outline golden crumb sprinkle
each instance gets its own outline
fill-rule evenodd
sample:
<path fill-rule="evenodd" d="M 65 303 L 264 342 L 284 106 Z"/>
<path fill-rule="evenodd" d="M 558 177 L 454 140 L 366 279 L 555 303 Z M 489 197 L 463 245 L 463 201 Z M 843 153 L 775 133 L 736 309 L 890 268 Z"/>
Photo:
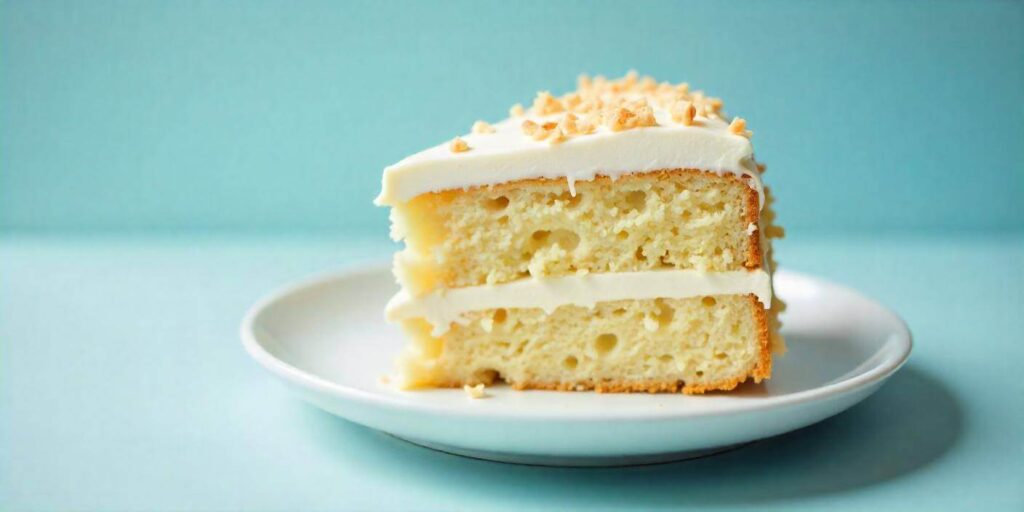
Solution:
<path fill-rule="evenodd" d="M 710 108 L 710 110 L 716 114 L 720 112 L 724 104 L 723 100 L 719 98 L 715 98 L 711 97 L 713 98 L 708 98 L 707 103 Z"/>
<path fill-rule="evenodd" d="M 632 123 L 636 115 L 631 110 L 621 107 L 610 110 L 604 115 L 605 125 L 613 131 L 620 131 L 629 128 Z"/>
<path fill-rule="evenodd" d="M 638 88 L 642 91 L 647 93 L 651 93 L 657 90 L 658 84 L 654 78 L 650 76 L 643 76 L 640 80 L 638 84 Z"/>
<path fill-rule="evenodd" d="M 580 75 L 577 79 L 577 89 L 561 96 L 555 96 L 546 91 L 538 92 L 530 108 L 525 110 L 518 104 L 509 111 L 512 117 L 530 116 L 543 117 L 566 113 L 555 125 L 537 120 L 523 126 L 523 134 L 538 141 L 549 139 L 557 127 L 562 132 L 554 142 L 595 133 L 601 125 L 614 132 L 658 125 L 654 109 L 667 109 L 673 122 L 689 126 L 698 124 L 697 119 L 722 119 L 723 101 L 719 98 L 708 96 L 702 91 L 691 91 L 689 83 L 658 82 L 652 77 L 630 71 L 619 79 L 608 79 L 602 76 Z M 730 125 L 730 132 L 747 137 L 752 136 L 744 125 Z"/>
<path fill-rule="evenodd" d="M 548 92 L 546 91 L 540 91 L 537 95 L 534 101 L 532 112 L 542 116 L 563 112 L 565 108 L 559 99 L 557 99 Z"/>
<path fill-rule="evenodd" d="M 510 108 L 509 113 L 510 117 L 521 117 L 525 115 L 525 111 L 523 107 L 520 103 L 517 103 Z"/>
<path fill-rule="evenodd" d="M 459 137 L 455 137 L 450 143 L 449 146 L 450 151 L 454 153 L 459 153 L 468 151 L 471 149 L 469 145 L 464 140 Z"/>
<path fill-rule="evenodd" d="M 473 386 L 467 384 L 463 386 L 463 389 L 469 398 L 474 399 L 479 399 L 487 397 L 485 390 L 485 385 L 481 383 Z"/>
<path fill-rule="evenodd" d="M 567 135 L 565 131 L 560 127 L 556 127 L 550 132 L 550 136 L 548 138 L 548 142 L 553 145 L 563 142 L 567 139 Z"/>
<path fill-rule="evenodd" d="M 762 163 L 757 163 L 756 166 L 759 173 L 759 174 L 763 174 L 766 172 L 767 168 L 766 164 Z"/>
<path fill-rule="evenodd" d="M 729 125 L 729 131 L 734 134 L 750 138 L 751 132 L 746 129 L 746 121 L 742 118 L 736 116 Z"/>
<path fill-rule="evenodd" d="M 577 134 L 577 117 L 570 112 L 565 114 L 557 126 L 564 134 L 569 135 L 573 135 Z"/>
<path fill-rule="evenodd" d="M 643 127 L 657 126 L 657 123 L 652 108 L 646 104 L 646 100 L 641 102 L 628 102 L 605 111 L 603 119 L 605 126 L 614 131 L 619 131 Z"/>
<path fill-rule="evenodd" d="M 686 101 L 677 101 L 670 107 L 670 113 L 673 121 L 688 126 L 692 125 L 696 114 L 696 110 L 692 102 Z"/>
<path fill-rule="evenodd" d="M 579 119 L 576 123 L 577 134 L 582 135 L 588 135 L 594 133 L 596 130 L 596 126 L 591 120 L 587 119 Z"/>
<path fill-rule="evenodd" d="M 596 126 L 591 118 L 581 118 L 571 112 L 567 112 L 557 121 L 549 121 L 539 124 L 532 120 L 525 120 L 521 125 L 521 130 L 524 135 L 538 141 L 546 140 L 551 144 L 557 144 L 565 141 L 573 137 L 594 133 Z"/>
<path fill-rule="evenodd" d="M 648 127 L 657 125 L 653 110 L 650 106 L 644 105 L 636 109 L 637 125 L 641 127 Z"/>
<path fill-rule="evenodd" d="M 472 128 L 472 132 L 476 134 L 491 134 L 496 132 L 495 128 L 487 122 L 479 120 L 473 124 Z"/>
<path fill-rule="evenodd" d="M 529 120 L 525 120 L 521 125 L 521 129 L 523 134 L 529 136 L 533 136 L 541 128 L 538 124 L 533 121 Z"/>
<path fill-rule="evenodd" d="M 525 120 L 521 126 L 522 133 L 527 136 L 538 141 L 543 140 L 548 137 L 551 131 L 556 125 L 556 123 L 546 123 L 543 125 L 539 125 L 535 122 L 530 120 Z"/>
<path fill-rule="evenodd" d="M 580 106 L 583 100 L 581 96 L 577 93 L 569 93 L 562 97 L 561 101 L 563 106 L 565 110 L 572 111 Z"/>

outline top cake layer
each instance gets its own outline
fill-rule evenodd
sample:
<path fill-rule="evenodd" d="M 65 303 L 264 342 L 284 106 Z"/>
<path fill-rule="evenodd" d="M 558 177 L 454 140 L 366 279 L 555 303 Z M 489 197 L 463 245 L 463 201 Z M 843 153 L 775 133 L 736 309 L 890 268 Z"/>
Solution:
<path fill-rule="evenodd" d="M 687 84 L 658 83 L 649 77 L 639 79 L 634 72 L 619 80 L 581 77 L 578 90 L 556 98 L 545 92 L 539 93 L 530 109 L 513 106 L 510 118 L 494 125 L 478 122 L 472 133 L 413 155 L 385 169 L 381 192 L 375 203 L 395 207 L 423 193 L 496 184 L 531 178 L 567 179 L 571 190 L 576 181 L 587 181 L 599 176 L 618 177 L 624 174 L 671 169 L 695 169 L 748 176 L 747 183 L 758 191 L 763 203 L 762 186 L 745 122 L 740 118 L 729 119 L 721 113 L 722 101 L 690 90 Z"/>

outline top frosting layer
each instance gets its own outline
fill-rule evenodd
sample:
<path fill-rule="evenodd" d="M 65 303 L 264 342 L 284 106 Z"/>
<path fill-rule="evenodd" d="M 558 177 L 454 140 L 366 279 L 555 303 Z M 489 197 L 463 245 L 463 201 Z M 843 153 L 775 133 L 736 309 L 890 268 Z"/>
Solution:
<path fill-rule="evenodd" d="M 541 92 L 532 109 L 525 111 L 513 106 L 513 116 L 492 126 L 480 122 L 471 133 L 413 155 L 385 169 L 381 192 L 375 203 L 391 206 L 405 202 L 423 193 L 496 184 L 531 178 L 567 179 L 571 190 L 576 181 L 587 181 L 599 175 L 615 178 L 624 174 L 681 168 L 696 169 L 749 176 L 748 183 L 761 194 L 762 189 L 749 135 L 742 119 L 727 120 L 719 115 L 721 101 L 698 93 L 690 93 L 686 85 L 657 84 L 646 78 L 642 81 L 628 75 L 618 81 L 582 82 L 579 90 L 557 99 Z"/>

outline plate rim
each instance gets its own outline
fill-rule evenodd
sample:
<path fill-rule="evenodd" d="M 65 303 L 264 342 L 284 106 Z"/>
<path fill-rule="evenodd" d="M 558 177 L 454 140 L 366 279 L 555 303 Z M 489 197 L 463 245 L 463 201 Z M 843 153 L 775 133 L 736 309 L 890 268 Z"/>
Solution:
<path fill-rule="evenodd" d="M 597 413 L 561 410 L 550 412 L 546 411 L 506 412 L 489 408 L 462 407 L 445 404 L 408 402 L 385 394 L 361 390 L 323 378 L 294 366 L 274 356 L 258 341 L 254 327 L 261 314 L 275 303 L 300 292 L 332 282 L 390 270 L 390 262 L 372 261 L 324 272 L 320 272 L 290 282 L 264 295 L 247 310 L 239 327 L 242 344 L 246 352 L 266 370 L 290 384 L 370 407 L 383 407 L 393 411 L 415 412 L 432 415 L 471 417 L 475 419 L 502 420 L 554 420 L 566 422 L 615 421 L 655 421 L 719 417 L 787 407 L 834 398 L 883 382 L 902 367 L 908 360 L 913 348 L 913 336 L 905 320 L 889 307 L 848 286 L 802 272 L 778 269 L 775 273 L 836 289 L 876 306 L 880 312 L 895 323 L 899 353 L 885 358 L 867 370 L 838 381 L 803 391 L 761 400 L 756 397 L 724 404 L 712 409 L 698 408 L 681 410 L 670 408 L 653 408 L 647 411 L 619 411 L 611 409 Z M 410 392 L 432 392 L 428 389 Z"/>

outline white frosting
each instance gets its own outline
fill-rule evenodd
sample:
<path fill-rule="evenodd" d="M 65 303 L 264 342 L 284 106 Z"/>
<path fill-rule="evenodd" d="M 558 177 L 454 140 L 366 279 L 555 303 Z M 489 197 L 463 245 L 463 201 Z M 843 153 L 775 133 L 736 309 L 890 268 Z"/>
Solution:
<path fill-rule="evenodd" d="M 495 133 L 466 135 L 462 137 L 470 147 L 469 151 L 457 153 L 451 151 L 446 143 L 410 156 L 384 170 L 381 192 L 375 204 L 395 206 L 423 193 L 495 184 L 530 178 L 567 179 L 571 191 L 576 181 L 588 181 L 601 174 L 615 179 L 623 174 L 670 169 L 686 168 L 748 176 L 749 185 L 757 190 L 763 206 L 763 191 L 749 139 L 729 132 L 728 123 L 721 119 L 697 117 L 693 125 L 687 126 L 674 122 L 666 109 L 653 108 L 658 126 L 633 129 L 615 132 L 601 125 L 594 134 L 573 137 L 560 144 L 532 140 L 521 132 L 521 123 L 529 118 L 539 123 L 558 120 L 561 116 L 511 118 L 495 125 Z"/>
<path fill-rule="evenodd" d="M 530 278 L 502 284 L 438 290 L 414 298 L 403 290 L 393 297 L 386 307 L 386 318 L 390 321 L 422 317 L 433 325 L 432 335 L 439 336 L 447 331 L 452 322 L 459 322 L 464 313 L 476 310 L 500 308 L 541 308 L 550 313 L 560 306 L 569 304 L 593 308 L 597 302 L 632 299 L 683 298 L 707 295 L 740 294 L 755 294 L 766 309 L 770 307 L 772 295 L 770 275 L 765 270 L 710 272 L 691 270 L 665 270 L 619 273 L 599 273 L 540 279 Z"/>

